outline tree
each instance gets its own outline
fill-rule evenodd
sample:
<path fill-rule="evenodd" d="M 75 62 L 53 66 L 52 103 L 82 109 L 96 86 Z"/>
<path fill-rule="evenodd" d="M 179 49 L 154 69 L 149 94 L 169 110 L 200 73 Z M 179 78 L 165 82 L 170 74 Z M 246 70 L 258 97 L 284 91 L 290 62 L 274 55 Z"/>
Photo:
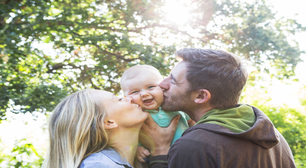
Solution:
<path fill-rule="evenodd" d="M 119 79 L 125 69 L 130 66 L 138 64 L 150 64 L 159 69 L 163 75 L 167 75 L 175 60 L 172 55 L 178 47 L 202 47 L 221 48 L 235 53 L 252 62 L 260 70 L 270 71 L 272 66 L 276 71 L 275 75 L 280 78 L 293 76 L 296 64 L 300 61 L 299 56 L 301 52 L 297 45 L 292 45 L 286 37 L 300 31 L 306 30 L 295 19 L 275 19 L 270 6 L 263 0 L 259 0 L 249 3 L 231 0 L 204 0 L 180 1 L 191 8 L 187 9 L 191 16 L 186 24 L 179 25 L 168 20 L 161 6 L 165 4 L 164 0 L 38 0 L 3 0 L 0 7 L 0 51 L 1 55 L 0 64 L 1 73 L 0 90 L 0 110 L 1 116 L 5 116 L 6 109 L 21 106 L 15 112 L 38 111 L 50 111 L 64 96 L 77 90 L 87 88 L 102 89 L 114 92 L 116 95 L 120 90 Z M 38 43 L 52 46 L 56 54 L 48 54 L 40 49 Z M 172 45 L 164 45 L 168 42 Z M 271 64 L 266 66 L 267 61 Z"/>

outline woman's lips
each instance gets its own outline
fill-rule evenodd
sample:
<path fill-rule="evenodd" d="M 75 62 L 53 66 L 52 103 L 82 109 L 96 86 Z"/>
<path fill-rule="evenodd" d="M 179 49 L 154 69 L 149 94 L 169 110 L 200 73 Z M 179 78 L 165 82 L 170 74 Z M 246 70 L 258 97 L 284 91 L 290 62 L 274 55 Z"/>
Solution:
<path fill-rule="evenodd" d="M 141 108 L 141 106 L 137 104 L 133 103 L 133 105 L 138 106 L 136 107 Z"/>

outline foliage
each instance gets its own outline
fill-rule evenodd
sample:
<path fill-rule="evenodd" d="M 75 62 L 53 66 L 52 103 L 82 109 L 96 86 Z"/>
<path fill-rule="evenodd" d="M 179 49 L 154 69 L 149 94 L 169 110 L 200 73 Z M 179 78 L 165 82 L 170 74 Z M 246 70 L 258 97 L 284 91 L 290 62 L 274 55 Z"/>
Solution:
<path fill-rule="evenodd" d="M 285 107 L 287 106 L 278 107 L 268 106 L 254 102 L 254 106 L 262 110 L 270 119 L 278 130 L 284 137 L 288 143 L 291 149 L 294 156 L 297 167 L 301 167 L 305 166 L 306 155 L 305 150 L 306 152 L 306 116 L 296 109 Z"/>
<path fill-rule="evenodd" d="M 251 2 L 244 2 L 237 0 L 203 0 L 179 1 L 189 7 L 190 16 L 187 22 L 180 24 L 173 22 L 167 18 L 162 8 L 167 0 L 2 0 L 0 4 L 0 122 L 8 108 L 15 112 L 51 111 L 58 102 L 68 94 L 84 88 L 102 89 L 114 92 L 116 95 L 120 90 L 119 80 L 125 68 L 138 64 L 149 64 L 158 68 L 163 75 L 167 75 L 175 61 L 172 55 L 178 47 L 199 47 L 223 49 L 233 52 L 251 62 L 259 70 L 249 76 L 254 79 L 248 83 L 256 89 L 254 82 L 258 77 L 259 71 L 265 71 L 278 78 L 288 78 L 293 75 L 297 63 L 301 61 L 299 57 L 302 52 L 295 41 L 290 41 L 286 38 L 305 29 L 296 20 L 283 18 L 276 19 L 272 8 L 263 0 L 255 0 Z M 292 150 L 298 167 L 302 167 L 306 158 L 305 153 L 305 117 L 298 110 L 285 107 L 271 107 L 262 103 L 252 103 L 267 114 L 278 129 L 287 140 Z M 15 167 L 40 167 L 43 158 L 37 153 L 33 145 L 22 140 L 17 143 L 10 156 L 0 152 L 0 163 L 8 160 L 9 165 Z M 36 160 L 30 163 L 23 159 L 34 155 Z M 47 46 L 52 49 L 52 53 L 47 51 Z M 305 105 L 305 98 L 300 101 Z M 19 105 L 20 109 L 13 109 Z"/>
<path fill-rule="evenodd" d="M 306 107 L 306 84 L 302 89 L 301 87 L 300 93 L 302 96 L 300 99 L 300 103 L 301 105 Z"/>
<path fill-rule="evenodd" d="M 281 76 L 288 77 L 294 75 L 294 68 L 300 60 L 299 56 L 301 52 L 299 50 L 297 45 L 290 45 L 288 40 L 285 39 L 290 33 L 295 34 L 295 33 L 292 27 L 296 27 L 296 30 L 306 30 L 295 20 L 282 18 L 278 20 L 274 18 L 276 14 L 272 12 L 271 6 L 267 5 L 262 1 L 256 0 L 253 4 L 234 2 L 229 0 L 225 1 L 220 1 L 221 3 L 216 5 L 220 11 L 216 12 L 217 18 L 228 23 L 221 26 L 221 32 L 218 38 L 222 38 L 226 48 L 230 51 L 241 55 L 253 62 L 258 69 L 264 69 L 267 73 L 272 69 L 263 65 L 266 61 L 270 66 L 275 67 L 277 71 L 274 75 L 281 78 Z M 213 28 L 217 31 L 219 26 L 218 21 Z"/>
<path fill-rule="evenodd" d="M 264 112 L 270 119 L 279 132 L 282 134 L 288 143 L 292 151 L 295 161 L 297 167 L 301 168 L 306 166 L 306 152 L 306 109 L 303 105 L 303 103 L 301 100 L 300 106 L 293 108 L 286 105 L 274 105 L 270 103 L 271 99 L 268 91 L 269 89 L 267 85 L 268 81 L 265 80 L 265 87 L 260 86 L 261 81 L 265 79 L 260 78 L 259 74 L 256 71 L 250 74 L 250 81 L 245 88 L 240 102 L 249 104 L 256 107 Z M 305 91 L 301 91 L 298 96 L 305 97 Z M 305 86 L 301 88 L 304 90 Z"/>
<path fill-rule="evenodd" d="M 26 139 L 22 139 L 17 142 L 11 152 L 13 153 L 10 155 L 0 153 L 1 158 L 0 161 L 0 165 L 2 165 L 6 162 L 6 166 L 10 167 L 19 168 L 40 168 L 43 162 L 43 157 L 39 154 L 37 152 L 33 145 L 34 144 L 28 143 L 27 144 Z"/>
<path fill-rule="evenodd" d="M 52 0 L 8 0 L 0 2 L 0 117 L 5 115 L 6 108 L 21 107 L 14 112 L 50 111 L 60 100 L 68 94 L 84 88 L 102 89 L 114 92 L 116 95 L 120 90 L 119 79 L 125 69 L 130 66 L 138 64 L 149 64 L 158 68 L 163 75 L 167 75 L 175 61 L 172 55 L 178 47 L 202 47 L 221 48 L 235 53 L 253 62 L 259 70 L 269 71 L 273 66 L 277 71 L 273 74 L 281 78 L 293 75 L 295 66 L 300 60 L 299 56 L 301 52 L 296 44 L 289 43 L 286 37 L 305 29 L 295 19 L 276 19 L 271 7 L 263 0 L 259 0 L 249 3 L 232 0 L 205 0 L 179 1 L 187 6 L 191 17 L 183 24 L 177 24 L 168 19 L 162 9 L 166 1 L 160 0 Z M 45 50 L 46 46 L 53 49 L 50 53 Z M 268 60 L 271 64 L 266 66 Z"/>

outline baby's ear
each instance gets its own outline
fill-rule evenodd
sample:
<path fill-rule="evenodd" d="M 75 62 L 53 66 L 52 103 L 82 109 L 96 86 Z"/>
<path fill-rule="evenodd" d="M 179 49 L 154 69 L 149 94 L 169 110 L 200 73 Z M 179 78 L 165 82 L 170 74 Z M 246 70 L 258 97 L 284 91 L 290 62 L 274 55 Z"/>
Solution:
<path fill-rule="evenodd" d="M 110 129 L 117 128 L 118 127 L 117 123 L 113 120 L 105 120 L 104 123 L 104 128 L 106 129 Z"/>
<path fill-rule="evenodd" d="M 196 94 L 196 97 L 194 101 L 196 103 L 204 103 L 208 101 L 209 99 L 210 101 L 211 96 L 210 92 L 208 90 L 204 89 L 199 89 Z"/>

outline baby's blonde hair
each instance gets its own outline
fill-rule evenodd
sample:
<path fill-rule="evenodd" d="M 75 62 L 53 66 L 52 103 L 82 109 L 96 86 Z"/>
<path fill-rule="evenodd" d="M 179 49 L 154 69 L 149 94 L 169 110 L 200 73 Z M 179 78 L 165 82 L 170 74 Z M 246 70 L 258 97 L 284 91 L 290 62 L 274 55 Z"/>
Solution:
<path fill-rule="evenodd" d="M 159 71 L 154 67 L 150 65 L 135 65 L 137 66 L 133 66 L 125 70 L 121 78 L 120 83 L 121 87 L 121 89 L 124 83 L 124 81 L 135 78 L 138 75 L 144 71 L 142 70 L 152 70 L 162 78 L 162 77 Z"/>
<path fill-rule="evenodd" d="M 103 105 L 97 105 L 90 95 L 91 88 L 85 90 L 79 91 L 67 97 L 57 105 L 53 111 L 49 121 L 49 146 L 44 163 L 42 167 L 47 168 L 77 168 L 85 157 L 91 154 L 99 151 L 106 147 L 108 143 L 108 137 L 104 128 L 104 124 L 103 122 L 106 114 Z"/>

